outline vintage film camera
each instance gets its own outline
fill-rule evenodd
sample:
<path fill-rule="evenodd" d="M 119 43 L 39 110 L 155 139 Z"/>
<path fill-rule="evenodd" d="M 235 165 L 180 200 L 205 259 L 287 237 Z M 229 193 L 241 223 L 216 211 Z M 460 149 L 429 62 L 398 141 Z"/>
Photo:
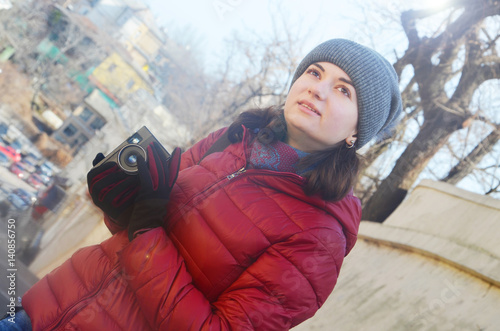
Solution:
<path fill-rule="evenodd" d="M 170 155 L 147 128 L 145 125 L 128 138 L 120 145 L 116 148 L 101 161 L 94 168 L 107 162 L 116 162 L 126 174 L 134 175 L 138 173 L 137 162 L 137 156 L 140 155 L 147 161 L 147 155 L 146 151 L 149 144 L 155 141 L 161 146 L 166 158 L 170 158 Z"/>

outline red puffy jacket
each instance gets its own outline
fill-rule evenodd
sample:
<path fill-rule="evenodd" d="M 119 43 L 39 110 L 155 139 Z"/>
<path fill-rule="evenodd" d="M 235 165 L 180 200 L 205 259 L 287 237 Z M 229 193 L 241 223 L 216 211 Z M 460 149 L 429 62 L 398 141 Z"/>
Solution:
<path fill-rule="evenodd" d="M 128 242 L 126 231 L 118 232 L 101 244 L 80 249 L 72 257 L 33 286 L 23 297 L 23 305 L 37 330 L 286 330 L 313 316 L 333 290 L 344 257 L 354 245 L 361 215 L 360 201 L 350 194 L 340 202 L 328 203 L 318 198 L 306 196 L 302 190 L 304 179 L 296 174 L 257 169 L 245 169 L 248 141 L 231 145 L 223 151 L 210 154 L 198 164 L 199 160 L 223 131 L 217 131 L 198 143 L 183 154 L 179 176 L 169 201 L 165 227 L 151 230 Z"/>

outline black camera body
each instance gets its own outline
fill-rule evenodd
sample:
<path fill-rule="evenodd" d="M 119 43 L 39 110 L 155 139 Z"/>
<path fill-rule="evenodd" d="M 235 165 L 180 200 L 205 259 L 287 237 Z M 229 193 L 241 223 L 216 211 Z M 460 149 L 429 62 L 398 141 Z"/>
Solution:
<path fill-rule="evenodd" d="M 126 173 L 130 175 L 136 175 L 138 171 L 137 164 L 137 156 L 141 155 L 147 162 L 147 153 L 146 151 L 149 144 L 153 142 L 157 142 L 161 146 L 166 158 L 170 158 L 170 155 L 167 151 L 147 128 L 148 127 L 144 126 L 133 134 L 104 158 L 102 161 L 97 164 L 94 168 L 108 162 L 115 162 Z"/>

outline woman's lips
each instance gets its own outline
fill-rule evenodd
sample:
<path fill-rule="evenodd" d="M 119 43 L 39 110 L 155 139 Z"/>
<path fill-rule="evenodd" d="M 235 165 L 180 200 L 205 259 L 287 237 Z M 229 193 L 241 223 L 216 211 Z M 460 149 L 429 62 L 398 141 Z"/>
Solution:
<path fill-rule="evenodd" d="M 315 113 L 320 116 L 321 116 L 321 114 L 312 103 L 305 100 L 302 100 L 298 102 L 299 105 L 304 107 Z"/>

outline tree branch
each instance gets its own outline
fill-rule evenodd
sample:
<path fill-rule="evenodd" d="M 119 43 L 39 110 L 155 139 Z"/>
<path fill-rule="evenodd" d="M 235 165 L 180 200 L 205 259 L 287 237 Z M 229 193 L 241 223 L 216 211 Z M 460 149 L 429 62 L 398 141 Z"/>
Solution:
<path fill-rule="evenodd" d="M 441 180 L 454 185 L 471 173 L 475 166 L 482 160 L 484 156 L 490 153 L 500 138 L 500 128 L 497 127 L 484 139 L 464 158 L 455 166 L 449 171 L 448 175 Z"/>

